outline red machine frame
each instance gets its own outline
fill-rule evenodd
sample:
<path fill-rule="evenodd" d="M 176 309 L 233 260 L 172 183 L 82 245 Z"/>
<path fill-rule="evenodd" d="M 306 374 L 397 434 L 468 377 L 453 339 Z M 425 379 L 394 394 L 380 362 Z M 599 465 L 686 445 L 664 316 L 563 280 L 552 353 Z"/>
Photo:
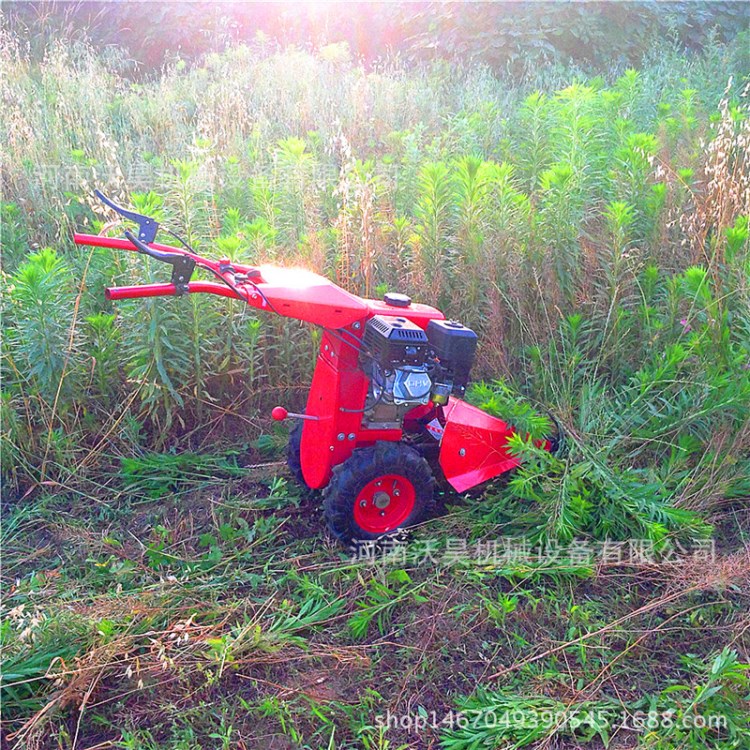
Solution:
<path fill-rule="evenodd" d="M 206 293 L 243 300 L 252 307 L 323 327 L 324 331 L 305 412 L 300 454 L 302 473 L 306 484 L 313 489 L 323 488 L 330 482 L 333 467 L 347 460 L 356 448 L 373 445 L 380 441 L 397 442 L 402 440 L 403 432 L 416 430 L 419 423 L 433 422 L 439 432 L 439 463 L 447 480 L 457 492 L 463 492 L 519 465 L 518 459 L 507 450 L 507 438 L 514 432 L 510 425 L 453 396 L 445 406 L 429 404 L 413 408 L 404 418 L 404 429 L 374 430 L 361 427 L 369 380 L 358 366 L 358 353 L 367 320 L 375 315 L 405 317 L 425 330 L 430 320 L 446 318 L 438 309 L 427 305 L 411 303 L 406 307 L 391 306 L 382 301 L 361 298 L 344 290 L 326 278 L 307 270 L 269 266 L 252 267 L 227 260 L 212 261 L 182 248 L 152 243 L 138 243 L 156 252 L 181 255 L 212 273 L 223 282 L 190 281 L 181 288 L 179 284 L 169 283 L 114 287 L 106 290 L 107 300 L 118 300 L 162 296 L 177 296 L 183 293 Z M 78 233 L 73 236 L 77 245 L 143 252 L 132 240 Z"/>

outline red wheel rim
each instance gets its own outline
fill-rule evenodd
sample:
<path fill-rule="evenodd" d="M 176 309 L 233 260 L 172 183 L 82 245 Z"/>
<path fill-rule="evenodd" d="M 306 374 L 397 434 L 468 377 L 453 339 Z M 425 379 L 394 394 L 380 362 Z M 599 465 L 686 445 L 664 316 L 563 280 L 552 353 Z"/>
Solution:
<path fill-rule="evenodd" d="M 416 491 L 411 481 L 401 475 L 389 474 L 377 477 L 365 485 L 357 496 L 354 506 L 354 520 L 361 529 L 369 533 L 379 534 L 398 528 L 411 514 L 415 505 Z"/>

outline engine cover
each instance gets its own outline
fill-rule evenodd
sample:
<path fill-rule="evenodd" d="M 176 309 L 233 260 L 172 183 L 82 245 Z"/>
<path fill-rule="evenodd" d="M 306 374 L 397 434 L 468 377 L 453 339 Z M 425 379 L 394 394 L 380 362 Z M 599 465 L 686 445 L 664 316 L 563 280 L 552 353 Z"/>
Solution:
<path fill-rule="evenodd" d="M 426 359 L 429 344 L 426 332 L 405 317 L 395 317 L 375 315 L 366 323 L 363 341 L 363 353 L 360 359 L 365 367 L 369 358 L 385 370 L 406 365 L 423 365 Z"/>

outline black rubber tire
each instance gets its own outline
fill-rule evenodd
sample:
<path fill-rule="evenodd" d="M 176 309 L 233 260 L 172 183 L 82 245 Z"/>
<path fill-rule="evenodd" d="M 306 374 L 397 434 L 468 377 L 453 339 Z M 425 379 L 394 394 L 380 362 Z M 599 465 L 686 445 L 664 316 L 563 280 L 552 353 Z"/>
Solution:
<path fill-rule="evenodd" d="M 377 442 L 374 447 L 356 449 L 350 458 L 333 469 L 332 479 L 324 491 L 324 513 L 327 524 L 334 536 L 344 544 L 348 544 L 355 540 L 372 540 L 393 534 L 395 530 L 382 533 L 372 533 L 361 528 L 354 519 L 354 504 L 361 490 L 371 481 L 384 474 L 401 474 L 411 482 L 415 490 L 415 503 L 412 512 L 399 527 L 406 528 L 416 525 L 430 516 L 434 509 L 434 489 L 435 479 L 428 463 L 417 451 L 401 443 L 389 442 Z"/>
<path fill-rule="evenodd" d="M 286 451 L 286 459 L 289 470 L 296 482 L 303 487 L 307 487 L 303 477 L 301 465 L 301 444 L 303 421 L 297 419 L 290 431 Z"/>

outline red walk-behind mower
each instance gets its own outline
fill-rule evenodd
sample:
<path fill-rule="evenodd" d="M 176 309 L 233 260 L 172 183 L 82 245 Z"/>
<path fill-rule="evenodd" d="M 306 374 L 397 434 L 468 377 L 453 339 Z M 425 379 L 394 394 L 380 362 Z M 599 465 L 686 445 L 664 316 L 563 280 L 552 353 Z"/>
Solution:
<path fill-rule="evenodd" d="M 432 466 L 439 467 L 449 484 L 461 493 L 518 466 L 518 460 L 508 452 L 507 443 L 513 427 L 462 400 L 475 356 L 477 335 L 431 306 L 414 303 L 406 295 L 389 293 L 381 300 L 362 299 L 309 270 L 268 266 L 251 267 L 224 259 L 216 261 L 202 258 L 174 233 L 182 248 L 154 243 L 159 226 L 154 219 L 122 208 L 96 190 L 97 197 L 117 213 L 138 224 L 138 235 L 125 231 L 126 240 L 76 233 L 76 244 L 139 252 L 172 266 L 170 283 L 107 288 L 106 297 L 111 300 L 205 293 L 244 300 L 249 306 L 320 326 L 324 333 L 304 414 L 294 414 L 279 405 L 271 411 L 274 420 L 297 419 L 290 435 L 287 456 L 292 475 L 309 488 L 323 490 L 324 515 L 331 530 L 341 541 L 371 540 L 418 523 L 431 514 L 435 479 Z M 209 271 L 218 281 L 192 281 L 195 269 Z"/>

